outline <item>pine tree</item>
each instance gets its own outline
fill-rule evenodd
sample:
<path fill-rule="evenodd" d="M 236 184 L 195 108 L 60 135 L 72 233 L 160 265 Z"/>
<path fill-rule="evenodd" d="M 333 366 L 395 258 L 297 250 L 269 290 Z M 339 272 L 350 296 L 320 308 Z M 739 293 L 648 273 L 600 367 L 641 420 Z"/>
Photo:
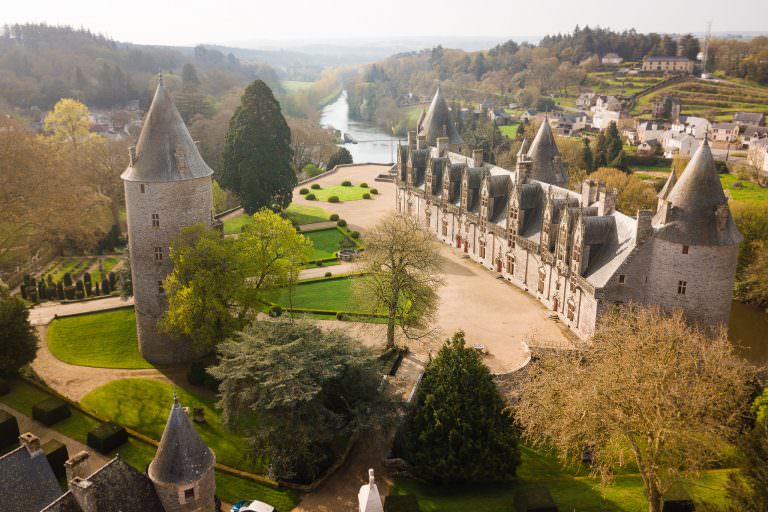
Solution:
<path fill-rule="evenodd" d="M 290 130 L 280 110 L 280 106 L 268 86 L 262 80 L 256 80 L 246 88 L 240 104 L 230 121 L 222 158 L 222 169 L 219 181 L 223 187 L 231 189 L 240 196 L 246 212 L 252 213 L 262 208 L 276 205 L 283 208 L 289 206 L 297 179 L 291 167 L 293 152 L 290 145 L 291 139 Z"/>
<path fill-rule="evenodd" d="M 586 136 L 583 140 L 582 157 L 586 171 L 591 173 L 594 169 L 594 159 L 590 145 L 590 141 Z"/>
<path fill-rule="evenodd" d="M 0 286 L 0 376 L 7 376 L 15 374 L 22 366 L 34 360 L 37 350 L 37 336 L 28 319 L 29 313 L 23 302 L 10 294 L 7 288 Z"/>
<path fill-rule="evenodd" d="M 464 332 L 458 331 L 440 350 L 434 360 L 428 364 L 406 423 L 405 455 L 419 476 L 438 483 L 503 481 L 513 478 L 520 459 L 517 430 L 505 408 L 505 403 L 497 388 L 490 373 L 475 350 L 465 345 Z"/>

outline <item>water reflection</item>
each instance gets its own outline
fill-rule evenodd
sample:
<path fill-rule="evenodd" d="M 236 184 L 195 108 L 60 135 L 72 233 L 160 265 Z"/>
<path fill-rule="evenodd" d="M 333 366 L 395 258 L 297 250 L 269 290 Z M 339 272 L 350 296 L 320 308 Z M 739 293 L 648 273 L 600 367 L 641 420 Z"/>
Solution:
<path fill-rule="evenodd" d="M 768 365 L 768 315 L 761 309 L 733 300 L 729 325 L 729 337 L 738 347 L 736 351 L 755 365 Z"/>
<path fill-rule="evenodd" d="M 346 91 L 343 91 L 337 100 L 324 108 L 321 114 L 321 125 L 330 126 L 350 135 L 358 144 L 344 144 L 350 152 L 355 163 L 391 163 L 396 161 L 395 150 L 398 139 L 381 130 L 373 124 L 349 120 L 349 108 Z"/>

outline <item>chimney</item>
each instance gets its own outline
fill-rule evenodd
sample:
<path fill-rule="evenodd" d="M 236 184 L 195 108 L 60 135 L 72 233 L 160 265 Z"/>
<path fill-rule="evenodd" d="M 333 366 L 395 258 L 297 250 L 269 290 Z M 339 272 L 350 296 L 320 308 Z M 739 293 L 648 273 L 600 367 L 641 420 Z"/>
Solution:
<path fill-rule="evenodd" d="M 609 190 L 606 190 L 602 192 L 598 201 L 598 216 L 605 216 L 610 215 L 614 212 L 616 204 L 617 195 L 617 191 L 614 187 Z"/>
<path fill-rule="evenodd" d="M 481 167 L 483 164 L 483 149 L 475 149 L 472 151 L 472 155 L 473 163 L 474 167 Z"/>
<path fill-rule="evenodd" d="M 636 240 L 637 244 L 643 243 L 649 236 L 652 232 L 652 220 L 653 214 L 651 210 L 647 209 L 639 209 L 637 213 Z"/>
<path fill-rule="evenodd" d="M 30 456 L 34 456 L 42 452 L 41 444 L 39 438 L 30 432 L 23 433 L 19 437 L 19 441 L 27 450 Z"/>
<path fill-rule="evenodd" d="M 588 207 L 592 204 L 597 200 L 598 184 L 595 180 L 585 180 L 582 184 L 582 207 Z"/>
<path fill-rule="evenodd" d="M 407 136 L 407 143 L 409 148 L 414 149 L 416 146 L 416 137 L 417 139 L 416 131 L 408 131 Z"/>
<path fill-rule="evenodd" d="M 66 478 L 68 483 L 77 478 L 86 478 L 90 473 L 89 454 L 85 451 L 80 451 L 80 452 L 69 458 L 65 463 Z"/>
<path fill-rule="evenodd" d="M 436 140 L 436 144 L 437 148 L 438 156 L 444 156 L 447 151 L 449 144 L 449 137 L 438 137 Z"/>
<path fill-rule="evenodd" d="M 95 485 L 91 481 L 78 477 L 77 477 L 69 482 L 69 490 L 72 494 L 83 512 L 98 512 L 97 507 L 96 492 Z"/>
<path fill-rule="evenodd" d="M 133 166 L 135 162 L 136 158 L 136 147 L 134 146 L 130 146 L 129 149 L 129 166 Z"/>
<path fill-rule="evenodd" d="M 417 138 L 416 149 L 426 149 L 427 147 L 426 135 L 418 135 Z"/>

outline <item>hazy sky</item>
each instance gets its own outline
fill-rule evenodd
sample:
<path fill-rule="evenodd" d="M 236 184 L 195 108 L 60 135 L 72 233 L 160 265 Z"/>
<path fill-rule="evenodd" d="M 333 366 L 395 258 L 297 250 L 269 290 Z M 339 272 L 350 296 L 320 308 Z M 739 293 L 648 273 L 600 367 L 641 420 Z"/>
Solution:
<path fill-rule="evenodd" d="M 569 31 L 577 24 L 606 26 L 616 29 L 635 28 L 639 31 L 676 32 L 703 31 L 707 20 L 713 20 L 713 31 L 768 30 L 768 0 L 744 0 L 733 2 L 718 0 L 646 0 L 639 2 L 611 0 L 392 0 L 385 2 L 362 0 L 184 0 L 68 0 L 0 0 L 0 23 L 43 22 L 86 27 L 121 41 L 161 44 L 229 43 L 256 40 L 330 39 L 369 37 L 381 38 L 405 36 L 532 36 Z"/>

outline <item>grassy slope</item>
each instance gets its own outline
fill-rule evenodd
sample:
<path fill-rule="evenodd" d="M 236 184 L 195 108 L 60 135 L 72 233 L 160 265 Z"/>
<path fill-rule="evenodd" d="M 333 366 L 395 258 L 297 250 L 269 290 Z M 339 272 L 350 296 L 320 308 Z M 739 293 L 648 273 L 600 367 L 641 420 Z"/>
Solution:
<path fill-rule="evenodd" d="M 115 310 L 57 319 L 52 322 L 47 333 L 48 346 L 53 355 L 64 362 L 83 366 L 132 369 L 153 368 L 151 364 L 144 360 L 138 350 L 134 309 Z"/>
<path fill-rule="evenodd" d="M 336 185 L 324 187 L 318 190 L 310 190 L 310 193 L 314 194 L 318 201 L 327 201 L 332 196 L 337 196 L 342 201 L 346 201 L 359 200 L 363 199 L 363 194 L 370 193 L 370 188 L 364 188 L 357 186 L 346 186 Z M 372 193 L 371 198 L 376 197 Z"/>
<path fill-rule="evenodd" d="M 327 229 L 303 233 L 303 235 L 311 241 L 313 245 L 313 249 L 312 260 L 335 258 L 339 247 L 339 243 L 347 238 L 336 228 Z"/>

